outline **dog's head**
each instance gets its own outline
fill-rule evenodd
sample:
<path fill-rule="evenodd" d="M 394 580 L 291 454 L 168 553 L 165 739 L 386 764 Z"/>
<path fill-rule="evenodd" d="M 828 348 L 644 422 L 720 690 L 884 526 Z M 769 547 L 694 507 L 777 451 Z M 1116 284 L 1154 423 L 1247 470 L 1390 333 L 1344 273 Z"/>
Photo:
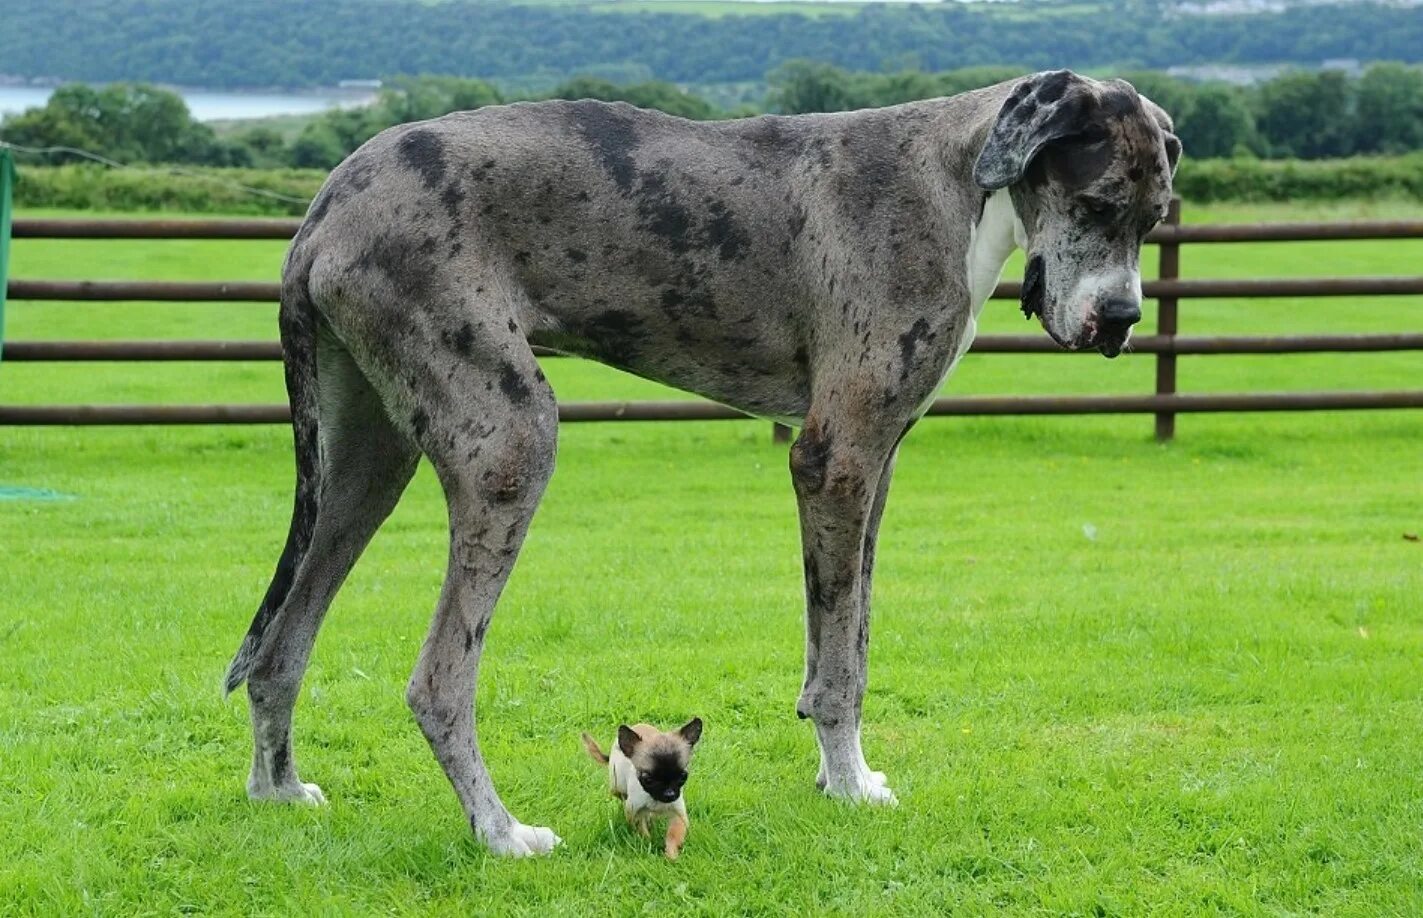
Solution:
<path fill-rule="evenodd" d="M 1182 149 L 1166 113 L 1123 80 L 1096 81 L 1065 71 L 1038 73 L 1019 82 L 1002 105 L 974 168 L 974 179 L 984 190 L 1008 189 L 1025 238 L 1020 240 L 1028 256 L 1021 301 L 1025 316 L 1039 316 L 1045 329 L 1059 344 L 1072 349 L 1094 347 L 1110 358 L 1120 353 L 1140 315 L 1139 251 L 1144 235 L 1164 217 L 1171 197 L 1171 180 Z"/>
<path fill-rule="evenodd" d="M 638 782 L 646 793 L 656 801 L 670 803 L 677 800 L 688 777 L 688 768 L 694 748 L 701 736 L 702 724 L 700 718 L 694 718 L 679 729 L 644 737 L 626 725 L 620 726 L 618 732 L 618 747 L 635 768 Z"/>

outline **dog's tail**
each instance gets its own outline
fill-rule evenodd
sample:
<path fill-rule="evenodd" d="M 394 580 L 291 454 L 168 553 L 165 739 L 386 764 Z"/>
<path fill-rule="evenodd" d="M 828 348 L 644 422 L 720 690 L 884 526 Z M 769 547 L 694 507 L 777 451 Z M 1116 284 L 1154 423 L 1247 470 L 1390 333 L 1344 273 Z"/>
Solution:
<path fill-rule="evenodd" d="M 603 753 L 594 739 L 588 733 L 584 732 L 581 736 L 584 745 L 590 756 L 597 762 L 602 765 L 606 765 L 610 762 L 608 756 Z"/>
<path fill-rule="evenodd" d="M 240 647 L 229 666 L 224 680 L 225 694 L 233 691 L 248 677 L 256 663 L 263 637 L 279 612 L 289 592 L 297 569 L 309 546 L 317 512 L 317 498 L 320 482 L 316 349 L 317 314 L 307 285 L 312 258 L 301 250 L 301 233 L 297 236 L 284 265 L 279 314 L 279 327 L 292 420 L 296 470 L 294 507 L 287 539 L 269 586 Z"/>

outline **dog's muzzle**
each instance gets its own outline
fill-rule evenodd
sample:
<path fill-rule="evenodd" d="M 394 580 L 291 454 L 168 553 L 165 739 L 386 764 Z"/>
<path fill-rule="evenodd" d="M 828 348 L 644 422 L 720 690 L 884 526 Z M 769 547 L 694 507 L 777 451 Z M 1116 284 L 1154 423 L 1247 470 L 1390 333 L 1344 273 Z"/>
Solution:
<path fill-rule="evenodd" d="M 1132 300 L 1114 298 L 1105 302 L 1097 311 L 1094 340 L 1092 344 L 1108 359 L 1114 358 L 1120 354 L 1130 333 L 1131 327 L 1141 320 L 1141 312 L 1139 304 Z"/>

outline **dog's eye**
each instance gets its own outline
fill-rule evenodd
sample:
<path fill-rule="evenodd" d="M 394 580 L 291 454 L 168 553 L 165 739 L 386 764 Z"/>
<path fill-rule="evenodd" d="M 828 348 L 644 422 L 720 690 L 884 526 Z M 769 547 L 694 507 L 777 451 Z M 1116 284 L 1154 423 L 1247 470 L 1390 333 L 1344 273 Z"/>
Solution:
<path fill-rule="evenodd" d="M 1140 233 L 1144 236 L 1151 232 L 1155 228 L 1165 219 L 1166 215 L 1164 212 L 1155 214 L 1148 215 L 1143 222 Z"/>
<path fill-rule="evenodd" d="M 1114 208 L 1112 204 L 1104 199 L 1092 197 L 1086 197 L 1082 199 L 1083 205 L 1090 214 L 1096 217 L 1108 217 L 1112 215 Z"/>

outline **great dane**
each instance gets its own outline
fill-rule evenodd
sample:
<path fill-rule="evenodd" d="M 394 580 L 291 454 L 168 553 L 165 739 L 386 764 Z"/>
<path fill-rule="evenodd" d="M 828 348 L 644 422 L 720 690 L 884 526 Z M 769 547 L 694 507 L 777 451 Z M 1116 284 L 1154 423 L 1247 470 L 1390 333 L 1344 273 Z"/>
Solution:
<path fill-rule="evenodd" d="M 1021 305 L 1060 345 L 1118 355 L 1140 315 L 1139 246 L 1166 211 L 1180 146 L 1165 113 L 1121 81 L 1100 82 L 1057 70 L 946 98 L 857 112 L 696 123 L 619 103 L 549 101 L 492 107 L 389 129 L 338 166 L 314 201 L 285 259 L 279 320 L 293 421 L 297 475 L 292 525 L 273 580 L 226 677 L 228 692 L 247 680 L 255 747 L 248 785 L 250 797 L 323 803 L 319 787 L 299 780 L 292 752 L 292 713 L 316 634 L 333 596 L 407 485 L 423 452 L 436 471 L 449 507 L 449 565 L 432 625 L 406 690 L 409 704 L 478 837 L 499 854 L 545 853 L 559 838 L 514 819 L 496 794 L 478 745 L 473 700 L 485 631 L 555 462 L 557 406 L 530 344 L 590 358 L 801 429 L 789 461 L 800 516 L 807 607 L 805 676 L 796 711 L 814 722 L 821 754 L 817 783 L 831 796 L 894 803 L 883 775 L 867 766 L 860 741 L 875 543 L 898 445 L 969 345 L 979 314 L 1015 244 L 1029 254 Z"/>

